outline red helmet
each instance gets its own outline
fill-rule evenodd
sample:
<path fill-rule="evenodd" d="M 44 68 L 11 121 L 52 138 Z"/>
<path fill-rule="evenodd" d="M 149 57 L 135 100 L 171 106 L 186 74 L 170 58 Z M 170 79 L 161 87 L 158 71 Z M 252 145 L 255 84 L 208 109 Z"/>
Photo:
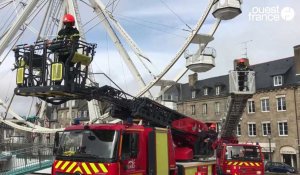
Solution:
<path fill-rule="evenodd" d="M 216 129 L 216 124 L 214 123 L 212 123 L 209 128 L 212 129 Z"/>
<path fill-rule="evenodd" d="M 241 63 L 245 63 L 247 60 L 244 58 L 240 58 L 238 62 Z"/>
<path fill-rule="evenodd" d="M 73 15 L 69 14 L 65 14 L 63 18 L 63 24 L 71 23 L 73 26 L 75 23 L 75 19 Z"/>

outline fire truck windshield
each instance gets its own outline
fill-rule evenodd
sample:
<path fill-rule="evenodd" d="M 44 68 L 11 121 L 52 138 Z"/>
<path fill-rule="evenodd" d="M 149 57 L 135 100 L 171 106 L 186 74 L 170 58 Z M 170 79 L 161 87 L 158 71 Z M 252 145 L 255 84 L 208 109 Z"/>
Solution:
<path fill-rule="evenodd" d="M 105 159 L 105 160 L 114 158 L 116 154 L 116 146 L 118 136 L 118 132 L 113 130 L 75 130 L 71 131 L 64 131 L 60 137 L 60 141 L 56 156 L 61 156 L 73 158 L 90 158 Z"/>
<path fill-rule="evenodd" d="M 229 160 L 239 160 L 260 161 L 261 159 L 260 151 L 258 147 L 258 146 L 251 145 L 243 146 L 237 146 L 231 145 L 233 146 L 227 146 L 226 149 L 226 159 Z"/>

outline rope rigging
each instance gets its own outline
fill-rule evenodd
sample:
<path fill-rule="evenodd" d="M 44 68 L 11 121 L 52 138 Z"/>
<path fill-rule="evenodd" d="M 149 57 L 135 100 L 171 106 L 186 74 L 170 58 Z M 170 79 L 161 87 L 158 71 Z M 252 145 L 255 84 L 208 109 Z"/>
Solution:
<path fill-rule="evenodd" d="M 132 20 L 120 17 L 118 18 L 125 21 L 126 21 L 130 23 L 130 22 L 141 26 L 145 28 L 150 29 L 161 32 L 166 34 L 171 35 L 182 38 L 186 38 L 187 37 L 178 34 L 170 33 L 169 31 L 165 31 L 161 29 L 156 28 L 152 26 L 143 24 Z"/>
<path fill-rule="evenodd" d="M 164 4 L 164 6 L 172 12 L 184 25 L 185 23 L 185 27 L 186 25 L 190 30 L 190 32 L 194 30 L 180 17 L 177 13 L 174 13 L 176 12 L 169 7 L 171 6 L 167 6 L 169 5 L 162 0 L 158 0 L 163 4 Z"/>

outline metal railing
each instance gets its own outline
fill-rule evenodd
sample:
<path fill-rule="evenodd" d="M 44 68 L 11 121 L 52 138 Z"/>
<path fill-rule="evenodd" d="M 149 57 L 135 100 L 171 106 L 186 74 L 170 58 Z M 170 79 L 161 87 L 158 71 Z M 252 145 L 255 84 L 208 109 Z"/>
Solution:
<path fill-rule="evenodd" d="M 186 65 L 197 64 L 201 63 L 204 64 L 215 64 L 214 58 L 216 57 L 216 50 L 214 48 L 206 47 L 201 53 L 199 52 L 195 53 L 197 54 L 190 55 L 186 57 Z"/>
<path fill-rule="evenodd" d="M 1 159 L 7 158 L 6 166 L 2 166 L 2 168 L 0 171 L 0 175 L 11 175 L 24 174 L 32 172 L 46 168 L 51 166 L 53 161 L 53 158 L 52 145 L 40 145 L 13 151 L 10 152 L 10 155 L 1 155 L 0 158 Z"/>
<path fill-rule="evenodd" d="M 230 90 L 229 88 L 229 93 L 240 94 L 253 94 L 256 92 L 255 79 L 255 72 L 253 71 L 230 71 L 229 74 L 229 84 Z M 239 76 L 243 76 L 242 80 L 239 80 Z M 240 85 L 243 85 L 242 90 L 240 89 Z M 238 81 L 243 81 L 242 84 L 240 84 L 240 82 Z"/>

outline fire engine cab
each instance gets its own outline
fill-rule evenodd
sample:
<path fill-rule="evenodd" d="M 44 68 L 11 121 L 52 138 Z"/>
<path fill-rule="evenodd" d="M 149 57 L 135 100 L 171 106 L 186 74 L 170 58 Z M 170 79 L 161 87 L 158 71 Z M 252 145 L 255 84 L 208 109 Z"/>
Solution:
<path fill-rule="evenodd" d="M 116 175 L 187 175 L 242 174 L 257 175 L 264 174 L 263 160 L 260 145 L 239 144 L 235 132 L 237 126 L 248 98 L 255 92 L 254 71 L 237 69 L 229 73 L 230 87 L 230 96 L 228 100 L 227 114 L 222 126 L 222 131 L 218 134 L 214 131 L 209 129 L 205 123 L 179 113 L 147 98 L 136 98 L 118 89 L 108 86 L 97 87 L 87 85 L 88 67 L 94 56 L 96 45 L 80 41 L 57 41 L 50 44 L 42 41 L 30 46 L 26 45 L 19 45 L 14 49 L 15 53 L 17 74 L 17 86 L 14 93 L 23 96 L 34 96 L 53 104 L 60 104 L 70 100 L 80 99 L 105 101 L 112 105 L 110 115 L 123 121 L 117 124 L 81 124 L 69 126 L 62 132 L 56 132 L 55 137 L 54 153 L 56 157 L 52 167 L 52 174 L 57 175 L 77 174 Z M 68 52 L 69 58 L 64 62 L 58 62 L 55 56 L 57 52 Z M 216 155 L 216 160 L 204 161 L 203 160 Z M 141 121 L 138 125 L 133 120 Z"/>

